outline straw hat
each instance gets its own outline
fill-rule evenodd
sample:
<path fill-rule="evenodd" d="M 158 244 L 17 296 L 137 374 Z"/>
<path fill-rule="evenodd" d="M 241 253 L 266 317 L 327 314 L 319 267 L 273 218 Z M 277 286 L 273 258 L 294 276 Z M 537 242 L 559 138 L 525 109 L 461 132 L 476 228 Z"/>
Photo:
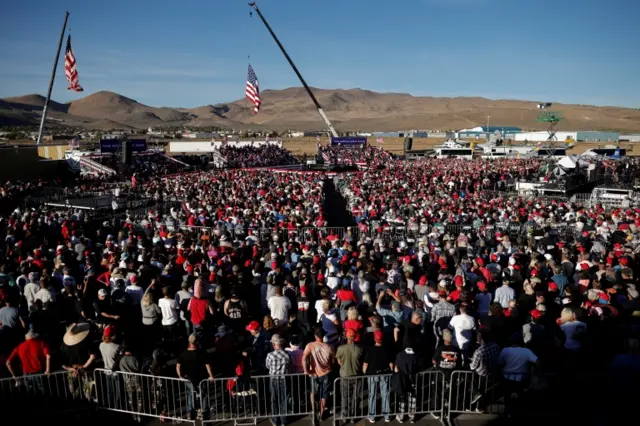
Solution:
<path fill-rule="evenodd" d="M 75 323 L 68 327 L 66 332 L 63 337 L 63 341 L 65 345 L 69 346 L 73 346 L 83 341 L 88 335 L 90 331 L 90 323 Z"/>

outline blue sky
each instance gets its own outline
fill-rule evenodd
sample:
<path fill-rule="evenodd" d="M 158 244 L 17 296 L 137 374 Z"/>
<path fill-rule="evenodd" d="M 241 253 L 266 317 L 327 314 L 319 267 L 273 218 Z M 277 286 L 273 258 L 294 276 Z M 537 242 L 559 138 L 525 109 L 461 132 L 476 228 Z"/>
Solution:
<path fill-rule="evenodd" d="M 637 28 L 640 6 L 639 0 L 272 0 L 258 0 L 259 6 L 311 86 L 325 88 L 359 88 L 387 92 L 401 92 L 429 96 L 470 96 L 640 107 L 640 33 Z M 153 106 L 196 106 L 236 100 L 243 96 L 249 54 L 263 91 L 301 85 L 255 13 L 251 19 L 246 0 L 129 0 L 125 1 L 3 0 L 0 6 L 0 97 L 45 92 L 65 9 L 71 12 L 69 24 L 81 82 L 87 93 L 108 89 Z M 61 60 L 52 99 L 65 102 L 83 96 L 66 90 Z"/>

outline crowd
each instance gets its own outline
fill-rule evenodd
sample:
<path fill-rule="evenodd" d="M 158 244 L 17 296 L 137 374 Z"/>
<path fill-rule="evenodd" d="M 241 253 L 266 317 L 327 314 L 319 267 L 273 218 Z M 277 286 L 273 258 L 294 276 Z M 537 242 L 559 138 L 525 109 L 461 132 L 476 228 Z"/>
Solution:
<path fill-rule="evenodd" d="M 373 147 L 369 145 L 352 147 L 353 146 L 344 146 L 318 145 L 318 155 L 321 156 L 326 164 L 340 165 L 376 167 L 389 164 L 391 157 L 389 153 L 378 147 Z"/>
<path fill-rule="evenodd" d="M 147 179 L 138 190 L 185 199 L 183 207 L 163 216 L 151 211 L 145 220 L 94 223 L 46 210 L 15 210 L 0 220 L 0 352 L 7 377 L 63 370 L 74 376 L 100 367 L 115 371 L 185 378 L 197 388 L 201 380 L 229 377 L 227 391 L 233 394 L 249 391 L 252 375 L 308 374 L 314 386 L 309 398 L 321 420 L 338 409 L 345 420 L 356 416 L 346 398 L 362 390 L 345 379 L 336 408 L 330 397 L 334 378 L 368 377 L 369 392 L 378 388 L 382 405 L 368 404 L 368 419 L 416 419 L 416 373 L 428 370 L 441 371 L 449 381 L 454 370 L 474 371 L 479 377 L 502 376 L 509 391 L 505 396 L 522 395 L 534 378 L 548 374 L 581 375 L 607 371 L 624 392 L 640 383 L 640 301 L 636 278 L 640 272 L 640 209 L 605 209 L 560 203 L 538 204 L 534 201 L 494 199 L 484 190 L 539 169 L 538 160 L 457 161 L 427 160 L 414 163 L 394 162 L 385 170 L 338 177 L 361 231 L 373 220 L 458 224 L 559 220 L 573 222 L 580 233 L 572 236 L 472 232 L 426 234 L 415 240 L 393 241 L 370 237 L 370 233 L 317 235 L 303 241 L 293 231 L 301 227 L 326 227 L 323 174 L 229 170 Z M 292 233 L 256 236 L 248 228 L 289 229 Z M 275 425 L 286 424 L 286 409 L 271 419 Z M 481 393 L 473 395 L 479 409 L 490 402 Z M 20 190 L 6 184 L 3 197 L 20 195 Z M 292 394 L 282 382 L 274 382 L 277 391 Z M 398 407 L 391 406 L 390 394 L 398 395 Z M 628 397 L 623 391 L 616 399 L 621 404 Z M 191 401 L 188 408 L 195 415 L 197 406 Z M 274 403 L 287 405 L 287 397 Z"/>
<path fill-rule="evenodd" d="M 233 167 L 246 168 L 290 165 L 297 164 L 297 161 L 291 152 L 275 144 L 266 144 L 258 147 L 250 146 L 245 146 L 239 147 L 228 145 L 221 146 L 218 152 L 225 160 L 228 167 Z"/>

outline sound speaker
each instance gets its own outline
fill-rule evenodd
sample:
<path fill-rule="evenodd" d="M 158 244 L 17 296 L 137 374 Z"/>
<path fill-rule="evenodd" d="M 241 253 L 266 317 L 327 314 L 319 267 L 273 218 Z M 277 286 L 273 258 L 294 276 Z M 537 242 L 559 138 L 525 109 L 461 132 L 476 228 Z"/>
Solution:
<path fill-rule="evenodd" d="M 130 165 L 132 160 L 132 154 L 131 141 L 129 140 L 124 140 L 122 143 L 122 157 L 121 161 L 125 164 Z"/>
<path fill-rule="evenodd" d="M 411 151 L 412 149 L 413 138 L 411 137 L 405 137 L 404 141 L 405 145 L 405 151 Z"/>

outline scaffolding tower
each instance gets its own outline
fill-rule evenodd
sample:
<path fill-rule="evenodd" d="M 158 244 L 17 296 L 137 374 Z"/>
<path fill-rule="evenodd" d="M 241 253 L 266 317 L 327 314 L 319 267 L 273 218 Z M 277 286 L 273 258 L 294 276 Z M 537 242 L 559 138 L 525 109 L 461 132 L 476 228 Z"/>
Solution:
<path fill-rule="evenodd" d="M 559 122 L 563 120 L 563 113 L 560 111 L 542 111 L 538 116 L 536 121 L 540 123 L 547 123 L 548 125 L 547 131 L 549 134 L 547 141 L 552 144 L 557 142 L 556 132 L 556 126 Z"/>

